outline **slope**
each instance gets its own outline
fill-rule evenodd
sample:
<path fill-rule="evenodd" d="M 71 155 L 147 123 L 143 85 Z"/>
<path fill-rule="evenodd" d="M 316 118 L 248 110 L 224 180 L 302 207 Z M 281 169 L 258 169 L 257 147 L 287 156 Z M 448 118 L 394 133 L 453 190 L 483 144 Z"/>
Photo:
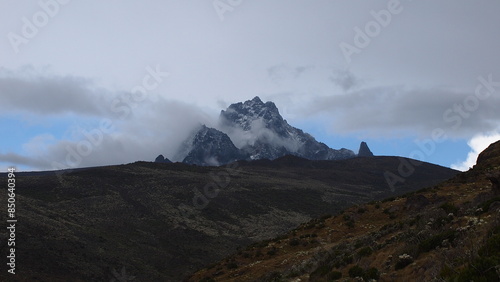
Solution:
<path fill-rule="evenodd" d="M 400 194 L 434 184 L 453 176 L 457 172 L 446 168 L 424 163 L 393 192 L 389 189 L 384 177 L 385 171 L 397 171 L 402 159 L 393 157 L 356 158 L 340 161 L 311 161 L 291 156 L 271 161 L 240 162 L 221 167 L 202 167 L 176 163 L 171 164 L 140 162 L 126 165 L 81 169 L 71 171 L 34 173 L 20 173 L 16 175 L 17 187 L 16 208 L 19 219 L 16 230 L 18 266 L 18 281 L 99 281 L 112 279 L 123 270 L 141 281 L 177 281 L 196 270 L 231 254 L 238 248 L 262 240 L 272 238 L 322 214 L 333 214 L 351 205 Z M 6 232 L 0 236 L 3 249 L 7 251 Z M 6 174 L 0 174 L 0 183 L 6 183 Z M 0 201 L 7 203 L 6 193 L 1 193 Z M 5 271 L 0 274 L 2 280 L 8 275 Z"/>
<path fill-rule="evenodd" d="M 399 197 L 374 202 L 349 208 L 336 216 L 327 216 L 312 220 L 283 235 L 242 248 L 239 252 L 194 274 L 188 281 L 334 281 L 340 279 L 354 279 L 388 281 L 500 281 L 500 192 L 495 185 L 500 179 L 500 141 L 493 144 L 479 156 L 477 165 L 472 169 L 438 185 Z"/>

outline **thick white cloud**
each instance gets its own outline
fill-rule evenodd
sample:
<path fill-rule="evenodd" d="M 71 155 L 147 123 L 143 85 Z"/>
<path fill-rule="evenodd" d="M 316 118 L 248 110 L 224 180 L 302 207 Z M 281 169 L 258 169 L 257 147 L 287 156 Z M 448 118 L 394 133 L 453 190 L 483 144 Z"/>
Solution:
<path fill-rule="evenodd" d="M 451 167 L 458 170 L 465 171 L 474 166 L 476 162 L 478 155 L 491 144 L 499 140 L 500 140 L 500 131 L 495 131 L 490 133 L 477 135 L 470 140 L 468 144 L 471 149 L 467 156 L 466 160 L 453 164 Z"/>

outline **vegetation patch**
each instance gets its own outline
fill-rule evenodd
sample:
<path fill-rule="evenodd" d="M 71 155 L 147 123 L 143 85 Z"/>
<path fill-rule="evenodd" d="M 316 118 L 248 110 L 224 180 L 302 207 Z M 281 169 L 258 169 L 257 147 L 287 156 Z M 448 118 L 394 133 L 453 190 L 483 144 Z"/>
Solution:
<path fill-rule="evenodd" d="M 456 235 L 456 232 L 450 230 L 433 236 L 419 243 L 418 248 L 419 253 L 423 253 L 428 252 L 435 249 L 437 247 L 441 245 L 441 244 L 444 240 L 448 240 L 449 242 L 453 241 Z"/>

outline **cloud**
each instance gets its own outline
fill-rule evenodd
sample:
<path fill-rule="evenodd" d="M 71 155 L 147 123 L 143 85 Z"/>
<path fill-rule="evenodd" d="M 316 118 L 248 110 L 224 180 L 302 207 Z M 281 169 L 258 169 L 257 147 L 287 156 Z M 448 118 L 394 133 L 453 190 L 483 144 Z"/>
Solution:
<path fill-rule="evenodd" d="M 333 71 L 332 75 L 330 76 L 330 80 L 335 84 L 339 86 L 345 91 L 351 90 L 353 88 L 358 87 L 361 82 L 352 72 L 344 70 L 345 71 Z"/>
<path fill-rule="evenodd" d="M 9 167 L 19 165 L 42 169 L 48 167 L 46 161 L 36 158 L 29 157 L 14 153 L 0 153 L 0 162 L 6 163 L 10 164 Z"/>
<path fill-rule="evenodd" d="M 300 78 L 300 76 L 306 72 L 315 68 L 314 66 L 298 66 L 292 67 L 286 64 L 275 65 L 267 68 L 267 72 L 270 79 L 275 83 L 279 85 L 290 83 Z"/>
<path fill-rule="evenodd" d="M 451 168 L 456 169 L 462 171 L 466 171 L 475 165 L 477 160 L 478 155 L 484 150 L 491 144 L 499 140 L 500 140 L 500 131 L 495 131 L 490 133 L 477 135 L 467 142 L 472 151 L 469 152 L 465 161 L 456 163 L 451 166 Z"/>
<path fill-rule="evenodd" d="M 367 88 L 342 94 L 318 97 L 312 97 L 307 105 L 302 108 L 301 117 L 306 117 L 319 114 L 324 114 L 331 118 L 332 131 L 343 134 L 357 134 L 362 133 L 374 137 L 391 135 L 410 134 L 424 136 L 429 136 L 435 128 L 443 129 L 448 137 L 461 138 L 468 138 L 478 132 L 486 132 L 496 129 L 500 121 L 500 96 L 493 93 L 486 99 L 478 99 L 473 92 L 457 91 L 445 88 L 411 89 L 400 86 L 388 86 L 386 87 Z"/>
<path fill-rule="evenodd" d="M 106 90 L 95 91 L 99 88 L 90 81 L 77 77 L 66 77 L 43 75 L 36 73 L 13 74 L 4 72 L 0 77 L 0 97 L 4 103 L 0 104 L 0 109 L 20 114 L 25 118 L 27 113 L 39 120 L 62 119 L 70 117 L 74 123 L 57 138 L 51 133 L 44 133 L 34 136 L 29 140 L 18 140 L 22 145 L 18 152 L 7 152 L 0 155 L 0 162 L 41 170 L 94 166 L 128 163 L 140 160 L 150 161 L 160 154 L 172 158 L 182 142 L 198 123 L 214 124 L 213 118 L 198 106 L 174 100 L 168 100 L 158 96 L 155 101 L 145 99 L 135 102 L 127 98 L 131 97 L 129 92 L 114 92 Z M 121 110 L 113 111 L 114 106 Z"/>
<path fill-rule="evenodd" d="M 28 67 L 28 71 L 24 71 L 17 73 L 10 72 L 4 69 L 0 69 L 0 100 L 1 98 L 0 109 L 4 112 L 26 112 L 47 115 L 54 115 L 66 113 L 73 113 L 85 115 L 102 115 L 104 112 L 102 105 L 104 97 L 107 93 L 103 90 L 94 88 L 91 81 L 85 78 L 69 76 L 43 75 Z"/>
<path fill-rule="evenodd" d="M 291 152 L 297 152 L 302 144 L 300 140 L 290 139 L 285 139 L 270 129 L 266 127 L 266 123 L 263 118 L 258 118 L 252 121 L 251 121 L 249 130 L 244 130 L 243 128 L 234 126 L 226 125 L 219 125 L 219 130 L 226 133 L 228 135 L 235 146 L 240 149 L 246 146 L 254 146 L 256 142 L 263 141 L 270 144 L 275 147 L 284 147 Z"/>

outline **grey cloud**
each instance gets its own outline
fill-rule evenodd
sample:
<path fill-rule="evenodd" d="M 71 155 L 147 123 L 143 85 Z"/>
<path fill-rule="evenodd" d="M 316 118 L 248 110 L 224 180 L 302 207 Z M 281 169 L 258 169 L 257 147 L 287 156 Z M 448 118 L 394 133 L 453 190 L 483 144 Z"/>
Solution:
<path fill-rule="evenodd" d="M 309 69 L 314 68 L 313 66 L 300 66 L 292 67 L 285 64 L 275 65 L 267 68 L 267 72 L 270 79 L 275 83 L 280 84 L 286 81 L 294 80 L 298 79 L 301 75 Z"/>
<path fill-rule="evenodd" d="M 105 90 L 98 90 L 90 81 L 76 77 L 43 76 L 31 73 L 20 75 L 13 75 L 5 72 L 0 75 L 0 110 L 5 111 L 28 113 L 42 120 L 50 116 L 62 116 L 69 112 L 76 116 L 73 127 L 68 129 L 63 139 L 57 140 L 49 134 L 38 135 L 24 144 L 25 151 L 18 154 L 11 153 L 0 155 L 0 162 L 30 167 L 37 169 L 54 169 L 126 163 L 141 160 L 153 160 L 160 153 L 171 159 L 178 148 L 194 127 L 201 123 L 205 123 L 210 126 L 215 124 L 214 119 L 197 106 L 187 103 L 165 99 L 160 96 L 155 100 L 146 99 L 128 104 L 117 104 L 128 111 L 113 112 L 112 102 L 122 97 L 130 96 L 129 92 L 112 92 Z M 92 144 L 90 154 L 73 153 L 80 147 L 88 150 L 88 144 L 92 143 L 88 136 L 92 135 L 102 141 Z M 111 132 L 101 129 L 99 123 L 103 121 L 109 122 L 113 129 Z M 88 116 L 93 116 L 89 121 Z M 52 137 L 47 139 L 47 135 Z"/>
<path fill-rule="evenodd" d="M 198 107 L 185 103 L 160 99 L 154 103 L 147 101 L 134 109 L 134 119 L 118 120 L 105 119 L 115 128 L 111 131 L 105 130 L 98 126 L 74 129 L 71 135 L 75 138 L 71 140 L 55 140 L 51 139 L 47 142 L 47 138 L 34 138 L 24 147 L 35 148 L 45 148 L 45 150 L 30 150 L 26 155 L 12 154 L 0 155 L 0 162 L 31 167 L 36 169 L 49 170 L 68 168 L 96 166 L 130 163 L 141 160 L 150 162 L 160 154 L 172 159 L 181 144 L 193 129 L 201 122 L 211 125 L 215 122 Z"/>
<path fill-rule="evenodd" d="M 330 77 L 330 80 L 335 84 L 339 86 L 345 91 L 347 91 L 358 86 L 361 82 L 352 72 L 348 71 L 333 71 L 333 73 Z"/>
<path fill-rule="evenodd" d="M 0 108 L 4 111 L 20 111 L 41 114 L 53 114 L 72 113 L 88 115 L 99 115 L 103 114 L 103 110 L 101 106 L 105 94 L 98 90 L 94 89 L 90 81 L 82 78 L 67 76 L 45 76 L 41 75 L 17 76 L 5 75 L 5 73 L 0 73 L 0 100 L 1 98 Z"/>
<path fill-rule="evenodd" d="M 50 166 L 49 165 L 45 160 L 37 158 L 23 156 L 15 153 L 6 153 L 4 154 L 0 153 L 0 162 L 2 162 L 10 164 L 20 165 L 37 168 L 42 169 L 46 169 Z"/>
<path fill-rule="evenodd" d="M 443 129 L 449 137 L 466 138 L 478 132 L 484 132 L 496 129 L 500 121 L 500 96 L 493 94 L 486 100 L 474 99 L 474 93 L 458 92 L 446 89 L 417 89 L 409 90 L 402 87 L 382 87 L 362 90 L 342 95 L 335 95 L 328 97 L 314 98 L 303 114 L 308 115 L 319 113 L 328 113 L 332 120 L 332 127 L 335 132 L 347 134 L 364 132 L 372 136 L 380 137 L 389 134 L 416 134 L 428 137 L 437 128 Z M 474 105 L 464 106 L 464 101 L 478 101 L 478 107 L 474 110 Z"/>

